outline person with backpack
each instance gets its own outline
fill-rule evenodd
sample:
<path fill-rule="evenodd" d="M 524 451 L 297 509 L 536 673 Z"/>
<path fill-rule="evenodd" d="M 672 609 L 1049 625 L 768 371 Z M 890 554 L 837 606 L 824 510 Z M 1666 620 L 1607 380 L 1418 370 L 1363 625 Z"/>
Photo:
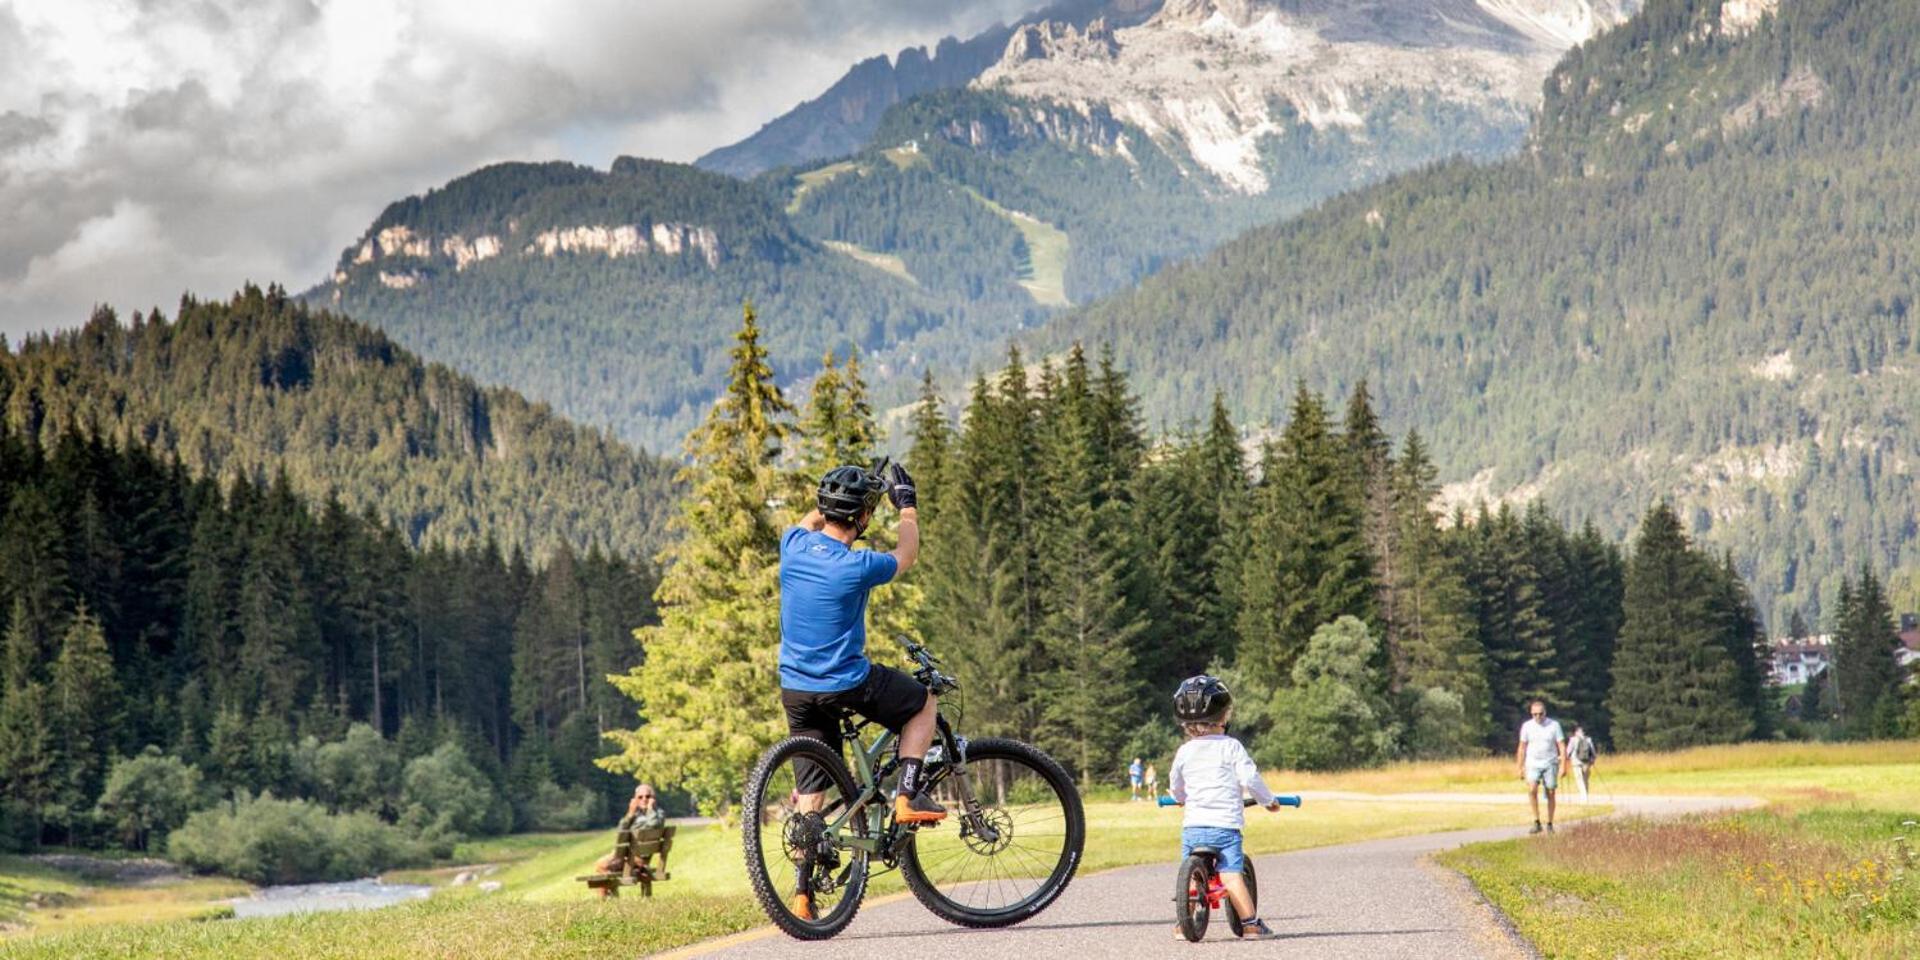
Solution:
<path fill-rule="evenodd" d="M 1583 726 L 1577 724 L 1567 746 L 1568 754 L 1582 803 L 1587 803 L 1589 798 L 1589 782 L 1590 770 L 1597 757 L 1597 747 L 1594 741 L 1584 730 Z"/>

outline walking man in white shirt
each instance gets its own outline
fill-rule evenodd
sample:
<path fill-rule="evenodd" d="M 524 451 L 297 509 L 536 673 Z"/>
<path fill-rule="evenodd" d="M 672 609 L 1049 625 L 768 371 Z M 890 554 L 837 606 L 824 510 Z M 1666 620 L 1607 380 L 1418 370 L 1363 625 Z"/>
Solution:
<path fill-rule="evenodd" d="M 1535 699 L 1529 706 L 1530 719 L 1521 725 L 1516 753 L 1516 761 L 1521 777 L 1529 785 L 1529 796 L 1534 819 L 1531 834 L 1541 833 L 1539 794 L 1544 786 L 1547 797 L 1546 833 L 1553 833 L 1558 779 L 1567 763 L 1566 738 L 1558 722 L 1547 718 L 1545 701 Z"/>

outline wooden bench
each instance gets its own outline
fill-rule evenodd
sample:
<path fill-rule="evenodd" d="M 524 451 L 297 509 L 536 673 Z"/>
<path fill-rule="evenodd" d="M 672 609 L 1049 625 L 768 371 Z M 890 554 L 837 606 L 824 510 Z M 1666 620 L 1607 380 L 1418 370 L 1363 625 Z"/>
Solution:
<path fill-rule="evenodd" d="M 650 897 L 653 882 L 671 879 L 666 864 L 676 829 L 673 825 L 657 828 L 622 831 L 617 841 L 614 853 L 617 866 L 613 872 L 597 873 L 576 877 L 591 889 L 604 891 L 608 896 L 618 897 L 621 886 L 639 886 L 644 897 Z M 651 867 L 649 860 L 656 855 L 661 859 L 658 868 Z"/>

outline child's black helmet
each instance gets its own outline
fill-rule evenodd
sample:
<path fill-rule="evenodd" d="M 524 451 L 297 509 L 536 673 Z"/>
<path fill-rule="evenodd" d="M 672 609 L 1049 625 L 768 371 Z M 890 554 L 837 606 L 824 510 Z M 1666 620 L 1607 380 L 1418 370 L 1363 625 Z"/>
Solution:
<path fill-rule="evenodd" d="M 835 468 L 827 473 L 820 483 L 817 493 L 817 507 L 826 519 L 847 524 L 855 523 L 861 516 L 876 508 L 885 491 L 885 484 L 880 477 L 863 467 L 849 465 Z"/>
<path fill-rule="evenodd" d="M 1175 716 L 1183 723 L 1217 723 L 1222 722 L 1232 704 L 1232 695 L 1223 681 L 1212 675 L 1203 674 L 1186 679 L 1181 683 L 1174 696 Z"/>

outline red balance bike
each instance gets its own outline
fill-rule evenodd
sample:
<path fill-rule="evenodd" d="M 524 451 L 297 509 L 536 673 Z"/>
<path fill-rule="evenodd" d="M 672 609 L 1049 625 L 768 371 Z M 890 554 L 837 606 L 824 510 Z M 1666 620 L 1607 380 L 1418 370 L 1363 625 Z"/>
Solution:
<path fill-rule="evenodd" d="M 1243 932 L 1242 920 L 1233 906 L 1217 870 L 1218 851 L 1208 846 L 1196 846 L 1180 865 L 1174 898 L 1179 929 L 1189 942 L 1199 942 L 1205 937 L 1212 911 L 1225 908 L 1229 928 L 1236 938 Z M 1242 877 L 1257 911 L 1258 894 L 1257 881 L 1253 860 L 1249 854 L 1245 859 Z M 1300 807 L 1302 802 L 1298 795 L 1282 795 L 1274 797 L 1279 806 Z M 1163 795 L 1158 800 L 1160 807 L 1180 805 L 1172 797 Z M 1251 797 L 1242 799 L 1245 807 L 1259 806 Z"/>

